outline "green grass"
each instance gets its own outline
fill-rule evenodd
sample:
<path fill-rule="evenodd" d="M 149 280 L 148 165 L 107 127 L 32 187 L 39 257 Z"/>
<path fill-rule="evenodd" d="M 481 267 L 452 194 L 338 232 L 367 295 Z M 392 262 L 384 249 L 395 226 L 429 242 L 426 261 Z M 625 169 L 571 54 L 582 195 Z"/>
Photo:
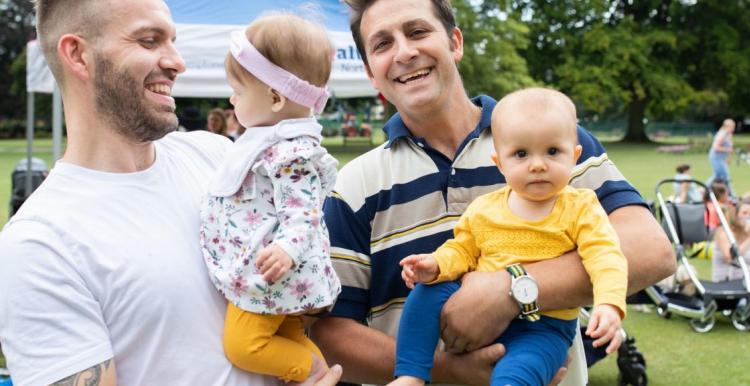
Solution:
<path fill-rule="evenodd" d="M 655 313 L 644 314 L 631 310 L 624 324 L 629 334 L 635 337 L 638 349 L 643 353 L 647 361 L 649 382 L 651 386 L 684 385 L 750 385 L 750 373 L 747 369 L 750 349 L 750 333 L 741 333 L 733 329 L 726 319 L 720 317 L 713 331 L 705 334 L 695 334 L 686 320 L 676 316 L 668 320 L 658 317 Z M 705 152 L 688 152 L 684 154 L 657 153 L 655 144 L 636 145 L 619 143 L 605 143 L 608 153 L 622 172 L 641 192 L 646 198 L 654 199 L 653 190 L 657 180 L 675 175 L 674 167 L 680 163 L 692 164 L 693 177 L 704 181 L 711 173 Z M 0 208 L 7 207 L 10 191 L 10 173 L 18 159 L 25 157 L 25 142 L 20 140 L 0 141 Z M 600 362 L 590 369 L 590 386 L 607 386 L 616 384 L 618 371 L 614 355 Z M 342 165 L 368 149 L 367 145 L 343 145 L 340 137 L 325 140 L 328 150 L 337 157 Z M 750 190 L 750 164 L 737 165 L 733 160 L 730 169 L 735 189 L 739 194 Z M 40 140 L 35 143 L 36 155 L 51 162 L 51 140 Z M 709 277 L 710 262 L 702 260 L 693 260 L 703 277 Z M 735 143 L 741 146 L 750 143 L 750 136 L 736 136 Z M 0 224 L 4 224 L 7 216 L 7 210 L 0 210 Z M 687 139 L 671 138 L 670 143 L 684 143 Z M 378 131 L 374 142 L 382 142 L 382 134 Z M 664 192 L 671 195 L 671 187 L 665 187 Z M 5 360 L 0 355 L 0 367 Z"/>
<path fill-rule="evenodd" d="M 0 143 L 0 226 L 6 223 L 8 216 L 8 209 L 11 192 L 11 174 L 17 162 L 21 159 L 26 158 L 26 140 L 2 140 Z M 34 141 L 34 156 L 42 159 L 47 163 L 48 167 L 52 167 L 52 139 L 41 139 Z"/>
<path fill-rule="evenodd" d="M 713 330 L 704 334 L 698 334 L 692 331 L 687 320 L 677 316 L 667 319 L 657 316 L 655 312 L 646 314 L 635 311 L 630 307 L 624 326 L 629 335 L 635 337 L 638 350 L 645 355 L 647 366 L 647 374 L 650 386 L 695 385 L 750 385 L 750 375 L 747 358 L 750 347 L 750 333 L 736 331 L 726 317 L 719 316 Z M 589 369 L 590 386 L 608 386 L 616 384 L 616 380 L 619 373 L 616 362 L 616 356 L 609 356 Z M 704 278 L 710 278 L 710 261 L 694 259 L 690 261 L 698 268 L 700 276 Z"/>

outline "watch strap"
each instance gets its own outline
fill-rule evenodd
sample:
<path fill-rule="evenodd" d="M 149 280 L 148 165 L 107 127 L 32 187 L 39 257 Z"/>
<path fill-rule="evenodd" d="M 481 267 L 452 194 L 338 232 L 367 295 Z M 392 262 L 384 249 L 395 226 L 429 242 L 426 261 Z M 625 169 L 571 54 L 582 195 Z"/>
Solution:
<path fill-rule="evenodd" d="M 519 316 L 529 321 L 534 322 L 540 320 L 539 308 L 536 301 L 532 301 L 531 303 L 523 303 L 519 301 L 520 311 L 521 311 Z M 520 277 L 525 276 L 530 276 L 523 266 L 519 263 L 518 263 L 507 266 L 506 269 L 514 280 Z"/>

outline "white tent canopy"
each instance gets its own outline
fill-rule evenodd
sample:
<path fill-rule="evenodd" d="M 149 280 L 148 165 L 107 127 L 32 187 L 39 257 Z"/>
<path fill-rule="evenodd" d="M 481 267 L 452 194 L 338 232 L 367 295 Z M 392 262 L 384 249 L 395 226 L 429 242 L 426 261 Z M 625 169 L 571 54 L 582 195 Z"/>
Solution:
<path fill-rule="evenodd" d="M 363 63 L 357 51 L 349 30 L 347 8 L 338 0 L 301 1 L 297 0 L 254 1 L 209 0 L 166 0 L 177 28 L 176 46 L 186 63 L 187 70 L 178 76 L 173 91 L 174 97 L 194 97 L 227 98 L 231 93 L 224 70 L 224 58 L 229 48 L 229 32 L 242 29 L 253 19 L 267 12 L 278 10 L 288 11 L 312 18 L 326 26 L 336 51 L 329 87 L 336 98 L 372 96 L 377 95 L 366 76 Z M 27 92 L 53 93 L 55 85 L 54 79 L 48 69 L 39 45 L 35 40 L 27 45 Z"/>

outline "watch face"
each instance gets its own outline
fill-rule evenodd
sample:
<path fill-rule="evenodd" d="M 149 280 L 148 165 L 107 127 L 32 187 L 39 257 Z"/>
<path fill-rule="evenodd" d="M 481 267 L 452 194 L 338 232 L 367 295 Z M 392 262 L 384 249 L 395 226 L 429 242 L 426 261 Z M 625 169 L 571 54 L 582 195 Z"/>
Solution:
<path fill-rule="evenodd" d="M 514 298 L 521 303 L 527 304 L 536 301 L 538 296 L 538 287 L 535 281 L 531 278 L 527 276 L 522 276 L 517 279 L 514 284 L 512 290 Z"/>

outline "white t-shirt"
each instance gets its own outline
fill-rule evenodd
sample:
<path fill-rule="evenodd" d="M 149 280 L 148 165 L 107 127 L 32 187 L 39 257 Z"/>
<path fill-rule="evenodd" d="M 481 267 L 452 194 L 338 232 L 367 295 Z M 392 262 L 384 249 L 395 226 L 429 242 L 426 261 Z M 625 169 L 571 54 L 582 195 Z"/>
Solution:
<path fill-rule="evenodd" d="M 211 176 L 230 143 L 225 138 L 205 132 L 172 133 L 156 143 L 156 161 L 148 170 L 130 174 L 107 173 L 58 162 L 46 180 L 0 234 L 0 340 L 15 385 L 49 384 L 112 358 L 115 362 L 119 385 L 278 385 L 274 378 L 246 373 L 231 366 L 223 352 L 222 340 L 226 301 L 211 284 L 202 261 L 199 243 L 199 206 Z"/>

